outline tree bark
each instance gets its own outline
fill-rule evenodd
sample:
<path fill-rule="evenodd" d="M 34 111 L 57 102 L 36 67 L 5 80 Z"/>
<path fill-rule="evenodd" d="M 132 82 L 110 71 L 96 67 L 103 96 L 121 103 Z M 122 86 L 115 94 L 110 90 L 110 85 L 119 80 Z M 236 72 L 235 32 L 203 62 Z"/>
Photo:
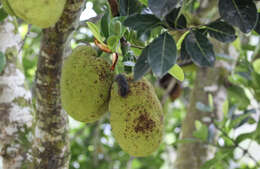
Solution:
<path fill-rule="evenodd" d="M 61 69 L 63 58 L 66 54 L 66 50 L 70 43 L 70 36 L 77 27 L 80 14 L 83 8 L 84 0 L 67 0 L 63 14 L 58 22 L 54 27 L 43 30 L 43 36 L 38 63 L 35 84 L 36 82 L 36 112 L 35 129 L 33 150 L 34 156 L 34 168 L 41 169 L 67 169 L 69 165 L 69 151 L 68 124 L 68 118 L 66 113 L 61 109 L 60 92 L 60 81 Z"/>
<path fill-rule="evenodd" d="M 219 73 L 219 69 L 209 68 L 200 68 L 197 72 L 194 88 L 193 88 L 188 109 L 187 110 L 187 114 L 183 123 L 182 128 L 181 139 L 192 139 L 196 140 L 196 137 L 193 136 L 193 132 L 196 131 L 195 125 L 195 121 L 199 121 L 204 124 L 209 125 L 212 117 L 211 113 L 202 111 L 197 109 L 196 104 L 199 102 L 205 105 L 208 105 L 208 94 L 213 92 L 207 91 L 207 88 L 217 88 L 213 90 L 216 92 L 218 88 Z M 207 144 L 197 141 L 198 142 L 185 143 L 178 145 L 177 168 L 180 169 L 200 169 L 203 163 L 208 159 L 208 155 L 209 151 Z M 216 105 L 219 106 L 221 105 Z"/>
<path fill-rule="evenodd" d="M 209 127 L 213 127 L 213 132 L 214 136 L 213 143 L 216 139 L 218 134 L 214 127 L 213 120 L 221 120 L 223 115 L 223 105 L 227 98 L 227 94 L 226 89 L 223 84 L 223 79 L 226 79 L 228 75 L 233 69 L 235 65 L 238 54 L 231 45 L 221 44 L 215 40 L 211 39 L 214 45 L 217 52 L 230 54 L 234 60 L 232 62 L 222 61 L 217 61 L 214 68 L 200 68 L 198 69 L 191 96 L 189 105 L 187 109 L 187 114 L 183 122 L 182 128 L 181 139 L 197 139 L 193 136 L 193 132 L 196 130 L 195 125 L 195 121 L 199 121 Z M 205 142 L 196 142 L 179 144 L 178 148 L 176 165 L 178 169 L 200 169 L 205 161 L 211 158 L 214 154 L 214 148 L 210 148 L 209 144 Z M 213 102 L 214 108 L 213 112 L 205 112 L 198 110 L 196 104 L 200 102 L 205 105 L 209 105 L 208 100 L 209 93 L 213 96 Z"/>
<path fill-rule="evenodd" d="M 0 153 L 1 153 L 3 169 L 20 169 L 24 168 L 29 169 L 31 162 L 31 142 L 30 144 L 32 134 L 31 130 L 33 117 L 33 111 L 31 107 L 31 94 L 29 90 L 25 87 L 25 77 L 22 69 L 21 68 L 21 57 L 18 53 L 21 45 L 21 38 L 16 32 L 14 25 L 12 23 L 11 18 L 7 18 L 6 20 L 0 23 L 0 52 L 4 53 L 7 61 L 4 69 L 2 73 L 0 73 L 0 145 Z"/>

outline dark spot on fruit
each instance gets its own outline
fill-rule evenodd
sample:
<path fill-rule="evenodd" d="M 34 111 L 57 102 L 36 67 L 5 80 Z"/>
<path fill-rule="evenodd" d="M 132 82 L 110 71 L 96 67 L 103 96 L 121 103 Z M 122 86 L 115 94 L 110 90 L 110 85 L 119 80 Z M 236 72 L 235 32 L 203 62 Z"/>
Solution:
<path fill-rule="evenodd" d="M 137 123 L 134 129 L 136 133 L 141 132 L 143 133 L 148 131 L 152 131 L 155 126 L 155 122 L 151 119 L 149 117 L 147 112 L 143 113 L 145 114 L 140 114 L 140 116 L 138 118 L 134 120 L 134 122 L 136 121 Z"/>

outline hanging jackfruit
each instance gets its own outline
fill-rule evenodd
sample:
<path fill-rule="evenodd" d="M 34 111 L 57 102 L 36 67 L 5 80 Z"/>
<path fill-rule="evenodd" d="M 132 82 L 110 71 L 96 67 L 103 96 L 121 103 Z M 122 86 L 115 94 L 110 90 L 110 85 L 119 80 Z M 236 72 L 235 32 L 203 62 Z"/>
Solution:
<path fill-rule="evenodd" d="M 32 24 L 37 26 L 41 28 L 46 28 L 54 25 L 58 20 L 61 16 L 65 6 L 66 0 L 1 0 L 2 3 L 5 9 L 9 14 L 14 15 L 22 19 L 29 24 Z"/>
<path fill-rule="evenodd" d="M 126 85 L 120 85 L 125 80 L 119 80 L 112 85 L 111 92 L 111 96 L 109 104 L 110 117 L 110 121 L 112 129 L 112 132 L 116 140 L 124 151 L 135 157 L 147 156 L 154 152 L 159 146 L 161 142 L 163 133 L 163 113 L 161 105 L 151 84 L 147 80 L 143 79 L 134 83 L 132 76 L 127 76 L 126 80 L 128 84 L 127 90 L 121 89 Z M 126 95 L 126 92 L 122 95 L 122 91 L 123 91 L 128 91 Z"/>
<path fill-rule="evenodd" d="M 113 82 L 113 73 L 110 69 L 110 64 L 105 61 L 104 59 L 96 57 L 96 51 L 89 46 L 81 46 L 76 48 L 68 58 L 64 62 L 62 70 L 61 81 L 61 97 L 62 105 L 69 115 L 76 120 L 83 122 L 93 122 L 101 118 L 102 115 L 108 112 L 109 91 L 111 86 Z"/>

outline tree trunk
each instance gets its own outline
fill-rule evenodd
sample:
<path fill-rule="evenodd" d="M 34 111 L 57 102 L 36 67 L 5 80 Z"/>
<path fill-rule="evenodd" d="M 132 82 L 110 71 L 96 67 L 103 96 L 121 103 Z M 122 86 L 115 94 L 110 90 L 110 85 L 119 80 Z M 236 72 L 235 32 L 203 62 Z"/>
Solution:
<path fill-rule="evenodd" d="M 232 46 L 226 45 L 221 44 L 215 40 L 211 39 L 215 47 L 216 45 L 217 52 L 224 53 L 231 55 L 234 60 L 230 63 L 226 61 L 217 61 L 214 68 L 199 68 L 197 72 L 196 78 L 192 92 L 189 105 L 187 109 L 187 114 L 183 122 L 182 128 L 181 139 L 197 139 L 193 136 L 193 132 L 197 129 L 195 129 L 195 121 L 199 121 L 209 127 L 213 125 L 212 121 L 217 120 L 221 120 L 223 115 L 223 111 L 222 107 L 227 98 L 227 94 L 226 89 L 223 84 L 223 79 L 226 79 L 230 71 L 232 71 L 235 65 L 238 55 Z M 185 143 L 178 145 L 177 157 L 177 161 L 176 163 L 177 169 L 200 169 L 204 162 L 213 156 L 214 156 L 214 149 L 209 147 L 208 143 L 204 143 L 197 141 L 199 142 Z M 213 95 L 213 100 L 214 108 L 213 112 L 205 112 L 198 110 L 196 104 L 200 102 L 201 103 L 208 106 L 209 94 Z M 215 134 L 215 141 L 217 136 L 217 132 L 216 130 L 209 134 Z"/>
<path fill-rule="evenodd" d="M 60 97 L 60 77 L 63 58 L 66 54 L 66 49 L 70 44 L 70 35 L 77 27 L 78 20 L 84 4 L 84 0 L 67 0 L 63 14 L 58 23 L 54 27 L 43 30 L 43 36 L 38 63 L 35 84 L 36 82 L 36 114 L 33 152 L 34 154 L 34 168 L 41 169 L 67 169 L 69 165 L 69 149 L 68 126 L 68 118 L 66 113 L 62 111 Z"/>
<path fill-rule="evenodd" d="M 211 120 L 211 114 L 208 112 L 204 112 L 197 109 L 196 104 L 200 102 L 205 105 L 208 105 L 208 94 L 211 93 L 207 91 L 206 88 L 214 88 L 214 87 L 218 88 L 219 71 L 216 69 L 204 68 L 200 68 L 197 72 L 195 83 L 190 100 L 189 106 L 187 110 L 187 114 L 183 123 L 182 128 L 181 139 L 197 139 L 193 136 L 193 132 L 196 131 L 195 125 L 195 121 L 199 121 L 207 125 L 208 125 Z M 177 168 L 180 169 L 200 169 L 202 165 L 206 160 L 208 156 L 208 148 L 207 144 L 198 141 L 198 142 L 185 143 L 178 145 Z"/>
<path fill-rule="evenodd" d="M 0 141 L 1 146 L 0 150 L 2 161 L 3 169 L 20 169 L 24 168 L 29 169 L 30 167 L 31 148 L 30 143 L 32 134 L 31 130 L 33 117 L 33 111 L 31 107 L 31 94 L 25 86 L 25 77 L 23 72 L 21 69 L 21 57 L 18 53 L 21 45 L 21 38 L 16 32 L 14 25 L 12 23 L 11 18 L 7 18 L 6 20 L 0 23 L 0 52 L 4 53 L 7 61 L 4 69 L 2 73 L 0 73 Z"/>

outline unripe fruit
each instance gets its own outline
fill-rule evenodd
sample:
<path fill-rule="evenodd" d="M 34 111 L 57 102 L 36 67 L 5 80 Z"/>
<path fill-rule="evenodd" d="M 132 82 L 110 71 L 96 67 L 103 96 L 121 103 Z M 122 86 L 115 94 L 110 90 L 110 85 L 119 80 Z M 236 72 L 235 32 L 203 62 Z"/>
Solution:
<path fill-rule="evenodd" d="M 116 140 L 124 151 L 135 157 L 147 156 L 154 152 L 159 146 L 161 142 L 163 133 L 163 113 L 161 105 L 151 84 L 147 80 L 143 79 L 137 82 L 133 82 L 133 77 L 126 77 L 129 87 L 129 91 L 127 95 L 122 97 L 122 90 L 120 86 L 120 81 L 118 81 L 112 85 L 111 92 L 111 96 L 109 104 L 110 117 L 110 121 L 112 129 L 112 132 Z"/>
<path fill-rule="evenodd" d="M 75 49 L 72 53 L 65 61 L 62 69 L 61 82 L 61 99 L 63 108 L 67 111 L 68 114 L 76 120 L 83 122 L 93 122 L 101 118 L 104 113 L 108 112 L 109 91 L 113 81 L 113 73 L 110 69 L 110 66 L 104 59 L 96 57 L 96 51 L 89 46 L 80 46 Z"/>
<path fill-rule="evenodd" d="M 18 17 L 22 19 L 26 22 L 37 26 L 41 28 L 46 28 L 52 26 L 57 22 L 61 15 L 63 11 L 66 1 L 67 0 L 2 0 L 2 3 L 5 4 L 4 6 L 7 12 Z"/>

